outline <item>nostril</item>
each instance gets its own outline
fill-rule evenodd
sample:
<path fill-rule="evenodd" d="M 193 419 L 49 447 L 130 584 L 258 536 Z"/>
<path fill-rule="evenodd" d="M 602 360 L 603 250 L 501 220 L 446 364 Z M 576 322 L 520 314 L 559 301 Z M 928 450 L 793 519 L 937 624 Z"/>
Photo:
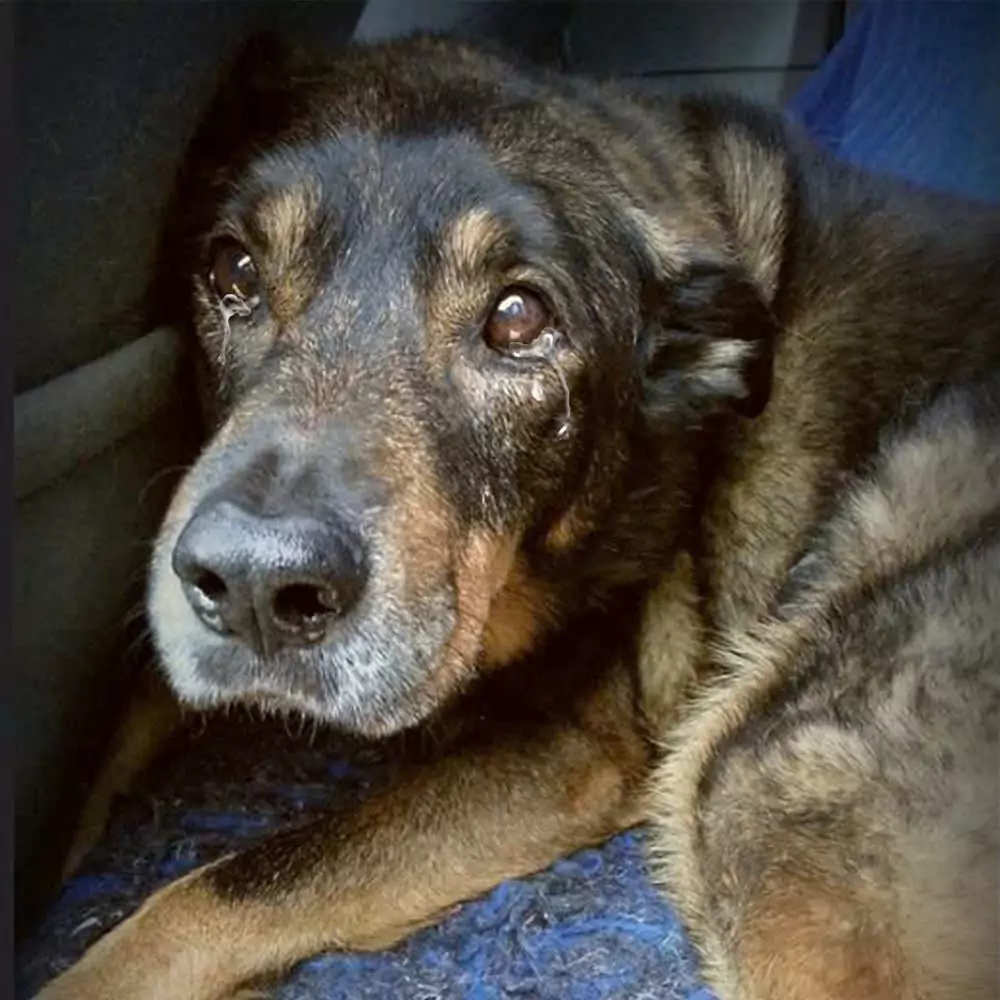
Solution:
<path fill-rule="evenodd" d="M 205 570 L 199 573 L 193 582 L 193 586 L 209 601 L 215 605 L 226 597 L 228 589 L 222 578 L 213 572 Z"/>
<path fill-rule="evenodd" d="M 234 612 L 238 618 L 238 608 L 234 607 L 233 596 L 228 585 L 219 574 L 190 562 L 179 567 L 175 564 L 175 570 L 180 578 L 183 590 L 190 606 L 205 625 L 217 633 L 226 635 L 231 633 Z"/>
<path fill-rule="evenodd" d="M 274 597 L 273 606 L 274 618 L 278 624 L 293 629 L 313 629 L 321 626 L 325 618 L 340 614 L 341 608 L 337 593 L 331 589 L 307 584 L 293 584 L 281 588 Z"/>

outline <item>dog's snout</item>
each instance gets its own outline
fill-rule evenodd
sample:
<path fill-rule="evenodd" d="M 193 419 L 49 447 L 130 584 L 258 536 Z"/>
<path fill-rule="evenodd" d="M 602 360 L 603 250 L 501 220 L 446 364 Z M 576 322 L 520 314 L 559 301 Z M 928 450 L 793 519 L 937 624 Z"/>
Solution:
<path fill-rule="evenodd" d="M 218 500 L 199 509 L 184 528 L 173 550 L 172 563 L 189 603 L 203 623 L 216 632 L 236 636 L 265 656 L 284 646 L 316 643 L 322 640 L 335 620 L 347 614 L 360 598 L 367 579 L 362 545 L 342 522 L 299 515 L 265 516 L 252 513 L 231 502 Z"/>

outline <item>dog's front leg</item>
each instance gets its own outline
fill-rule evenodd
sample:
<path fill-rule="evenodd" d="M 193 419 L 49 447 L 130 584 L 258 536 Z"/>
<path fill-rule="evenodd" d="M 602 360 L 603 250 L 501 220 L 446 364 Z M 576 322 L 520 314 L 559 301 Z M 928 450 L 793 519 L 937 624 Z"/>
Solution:
<path fill-rule="evenodd" d="M 139 910 L 94 945 L 78 963 L 43 989 L 37 1000 L 207 1000 L 226 996 L 247 980 L 275 973 L 310 955 L 329 949 L 375 949 L 390 945 L 459 902 L 478 895 L 507 878 L 537 871 L 567 852 L 602 839 L 640 820 L 640 780 L 646 753 L 638 731 L 608 728 L 605 738 L 585 725 L 566 724 L 454 752 L 407 774 L 396 786 L 344 814 L 264 841 L 252 849 L 200 869 L 154 894 Z"/>

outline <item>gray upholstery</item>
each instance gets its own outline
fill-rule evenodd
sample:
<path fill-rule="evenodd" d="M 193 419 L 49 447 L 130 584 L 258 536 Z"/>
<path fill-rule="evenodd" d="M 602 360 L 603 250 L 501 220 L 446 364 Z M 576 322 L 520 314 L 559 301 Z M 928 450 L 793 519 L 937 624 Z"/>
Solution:
<path fill-rule="evenodd" d="M 334 44 L 349 38 L 362 4 L 47 2 L 15 6 L 14 94 L 18 135 L 14 365 L 15 398 L 14 659 L 14 796 L 18 918 L 23 922 L 44 892 L 51 889 L 79 807 L 123 693 L 127 614 L 141 597 L 148 542 L 166 503 L 171 479 L 163 471 L 191 459 L 196 432 L 176 338 L 165 330 L 150 334 L 140 305 L 154 259 L 160 220 L 179 154 L 216 79 L 220 62 L 249 31 L 278 27 L 293 38 L 326 37 Z"/>

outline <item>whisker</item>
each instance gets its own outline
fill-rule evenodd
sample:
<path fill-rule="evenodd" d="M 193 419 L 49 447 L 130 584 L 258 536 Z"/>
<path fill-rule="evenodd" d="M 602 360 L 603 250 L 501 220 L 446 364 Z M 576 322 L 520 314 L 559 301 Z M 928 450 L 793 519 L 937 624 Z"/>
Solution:
<path fill-rule="evenodd" d="M 192 467 L 192 463 L 187 463 L 180 465 L 171 465 L 159 470 L 150 477 L 140 491 L 138 498 L 138 503 L 140 507 L 144 505 L 151 489 L 164 478 L 170 475 L 187 473 Z"/>

